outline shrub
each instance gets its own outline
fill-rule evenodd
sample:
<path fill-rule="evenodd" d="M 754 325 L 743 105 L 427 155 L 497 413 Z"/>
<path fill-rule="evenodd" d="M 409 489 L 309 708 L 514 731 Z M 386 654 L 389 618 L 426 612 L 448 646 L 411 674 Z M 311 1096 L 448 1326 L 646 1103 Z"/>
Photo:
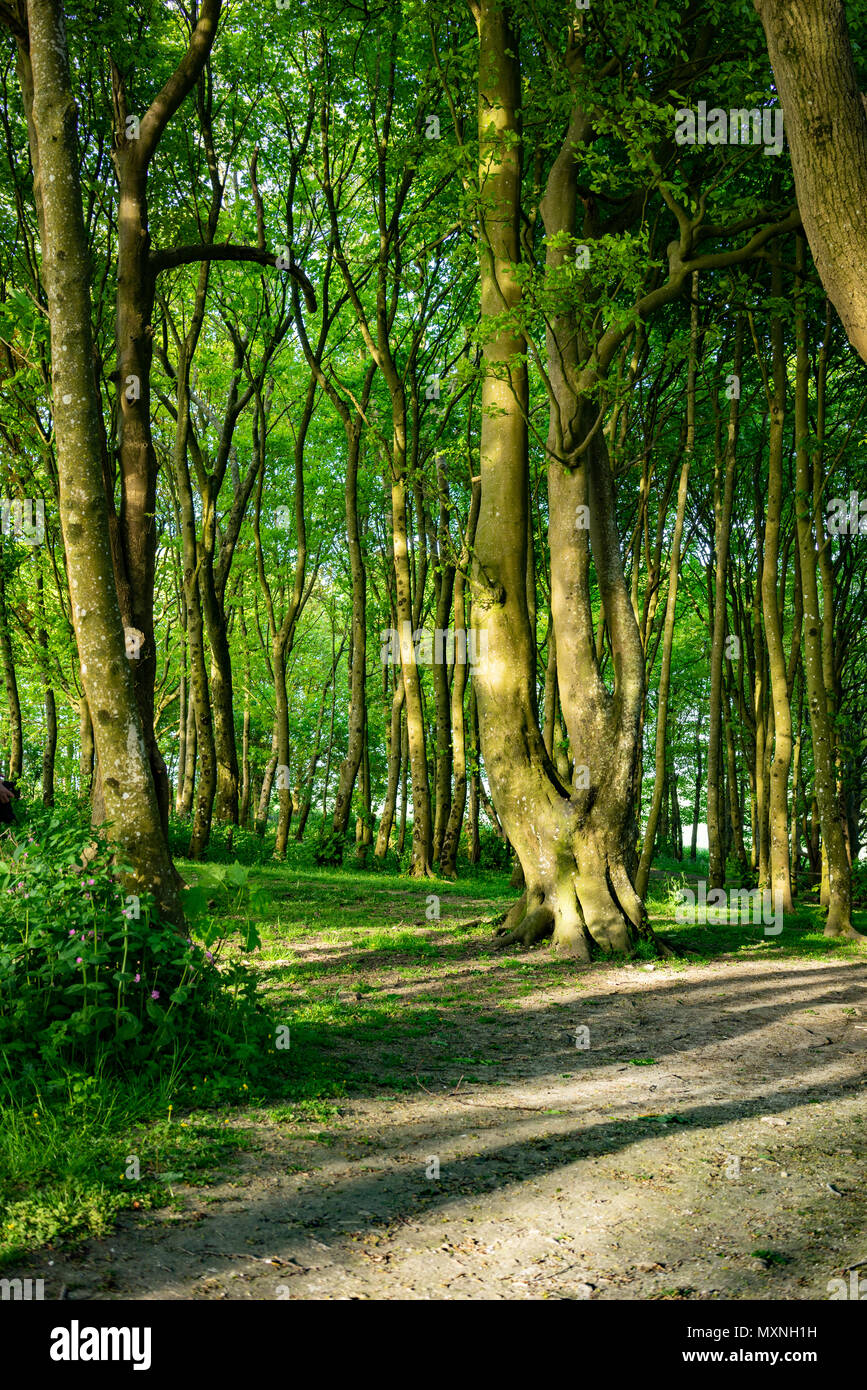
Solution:
<path fill-rule="evenodd" d="M 326 822 L 322 826 L 319 831 L 313 852 L 314 862 L 319 866 L 331 866 L 336 867 L 342 865 L 344 852 L 346 847 L 346 838 Z"/>
<path fill-rule="evenodd" d="M 92 1066 L 97 1060 L 123 1072 L 158 1066 L 160 1053 L 202 1054 L 211 1067 L 220 1055 L 240 1060 L 270 1051 L 272 1025 L 256 1000 L 255 978 L 240 962 L 217 963 L 219 927 L 206 918 L 199 926 L 205 944 L 196 943 L 160 920 L 151 899 L 124 896 L 115 849 L 102 831 L 95 831 L 68 814 L 38 809 L 0 842 L 0 1046 L 12 1067 L 25 1072 L 54 1063 Z M 244 945 L 256 945 L 255 930 L 247 922 Z M 190 909 L 202 908 L 191 893 Z"/>

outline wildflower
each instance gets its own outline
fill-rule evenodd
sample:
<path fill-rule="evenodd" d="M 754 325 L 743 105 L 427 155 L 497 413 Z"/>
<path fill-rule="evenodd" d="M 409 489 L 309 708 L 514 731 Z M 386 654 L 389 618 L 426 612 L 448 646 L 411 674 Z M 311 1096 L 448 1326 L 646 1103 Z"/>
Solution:
<path fill-rule="evenodd" d="M 152 990 L 151 993 L 151 998 L 155 1000 L 159 998 L 160 994 L 158 990 Z"/>
<path fill-rule="evenodd" d="M 134 982 L 136 983 L 140 982 L 141 978 L 140 974 L 138 973 L 137 973 L 134 978 Z"/>
<path fill-rule="evenodd" d="M 76 962 L 77 964 L 82 963 L 83 958 L 79 956 L 79 957 L 76 958 Z"/>

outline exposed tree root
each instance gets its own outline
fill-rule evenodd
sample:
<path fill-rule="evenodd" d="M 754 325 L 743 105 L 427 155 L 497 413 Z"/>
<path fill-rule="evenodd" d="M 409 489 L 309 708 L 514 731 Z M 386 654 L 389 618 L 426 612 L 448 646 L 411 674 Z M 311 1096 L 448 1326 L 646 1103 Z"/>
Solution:
<path fill-rule="evenodd" d="M 505 935 L 498 938 L 496 945 L 501 949 L 514 944 L 521 944 L 527 948 L 537 941 L 554 934 L 554 913 L 550 908 L 540 905 L 525 915 L 519 925 Z"/>
<path fill-rule="evenodd" d="M 823 935 L 832 939 L 843 941 L 867 941 L 867 936 L 863 933 L 857 931 L 854 927 L 851 926 L 842 932 L 834 931 L 828 932 L 827 926 Z"/>

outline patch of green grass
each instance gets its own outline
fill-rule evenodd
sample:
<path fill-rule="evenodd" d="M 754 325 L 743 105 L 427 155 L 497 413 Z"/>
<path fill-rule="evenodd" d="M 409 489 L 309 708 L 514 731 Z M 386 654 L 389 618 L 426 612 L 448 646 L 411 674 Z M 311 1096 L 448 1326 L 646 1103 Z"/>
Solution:
<path fill-rule="evenodd" d="M 248 1142 L 244 1131 L 231 1126 L 225 1111 L 189 1112 L 181 1119 L 173 1109 L 174 1078 L 170 1074 L 160 1083 L 92 1077 L 77 1091 L 72 1076 L 65 1095 L 37 1095 L 24 1103 L 7 1096 L 0 1106 L 0 1266 L 19 1259 L 39 1245 L 67 1245 L 107 1234 L 120 1210 L 144 1210 L 164 1203 L 169 1182 L 203 1185 L 213 1182 Z"/>

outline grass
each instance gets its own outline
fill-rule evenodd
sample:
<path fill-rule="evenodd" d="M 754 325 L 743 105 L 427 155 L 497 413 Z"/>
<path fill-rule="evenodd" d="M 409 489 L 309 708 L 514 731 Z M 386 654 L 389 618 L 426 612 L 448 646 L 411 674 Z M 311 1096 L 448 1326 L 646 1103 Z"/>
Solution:
<path fill-rule="evenodd" d="M 308 1127 L 313 1138 L 339 1116 L 341 1101 L 353 1093 L 383 1096 L 424 1086 L 449 1087 L 496 1079 L 497 1058 L 504 1044 L 494 1037 L 483 1054 L 463 1029 L 510 1018 L 530 992 L 560 986 L 585 987 L 602 961 L 577 978 L 574 965 L 543 950 L 508 957 L 494 947 L 490 923 L 514 898 L 505 870 L 473 869 L 455 883 L 438 879 L 416 883 L 388 868 L 315 868 L 308 848 L 291 844 L 288 863 L 256 866 L 253 877 L 266 894 L 255 911 L 263 946 L 248 958 L 260 974 L 261 989 L 277 1024 L 288 1025 L 292 1040 L 277 1095 L 248 1087 L 241 1077 L 194 1076 L 170 1057 L 159 1080 L 119 1082 L 108 1075 L 55 1077 L 52 1085 L 0 1079 L 0 1265 L 22 1260 L 35 1247 L 74 1244 L 109 1232 L 119 1212 L 172 1205 L 172 1173 L 205 1188 L 235 1166 L 252 1137 L 251 1120 Z M 807 907 L 786 920 L 782 934 L 765 938 L 761 925 L 681 925 L 674 920 L 672 881 L 655 874 L 648 903 L 652 924 L 665 938 L 692 949 L 691 962 L 720 957 L 863 958 L 864 946 L 825 939 L 819 910 Z M 417 1077 L 405 1066 L 410 1047 L 423 1049 Z M 663 960 L 655 968 L 674 972 L 688 968 L 685 960 Z M 650 1125 L 682 1123 L 677 1115 L 644 1116 Z M 483 971 L 468 990 L 468 961 Z M 867 932 L 867 911 L 856 912 L 856 925 Z M 635 1066 L 652 1066 L 652 1057 L 630 1059 Z M 653 950 L 642 946 L 638 959 L 653 957 Z"/>

